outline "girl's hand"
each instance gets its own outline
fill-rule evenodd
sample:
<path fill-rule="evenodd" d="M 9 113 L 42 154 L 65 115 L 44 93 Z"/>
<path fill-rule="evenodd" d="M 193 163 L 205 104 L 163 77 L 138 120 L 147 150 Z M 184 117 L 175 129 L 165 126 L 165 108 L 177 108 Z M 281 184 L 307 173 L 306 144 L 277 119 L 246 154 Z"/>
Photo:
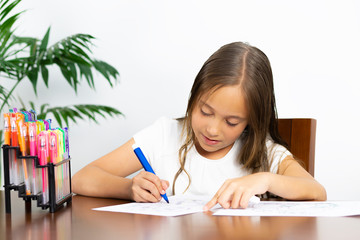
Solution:
<path fill-rule="evenodd" d="M 225 209 L 230 208 L 247 208 L 250 198 L 256 194 L 262 194 L 266 192 L 269 188 L 269 173 L 261 172 L 263 173 L 257 173 L 246 176 L 240 178 L 230 179 L 226 180 L 225 182 L 217 192 L 213 198 L 204 206 L 204 212 L 210 209 L 218 203 Z"/>
<path fill-rule="evenodd" d="M 159 177 L 152 173 L 144 171 L 141 171 L 139 174 L 134 177 L 133 176 L 131 190 L 132 199 L 137 202 L 159 202 L 162 198 L 160 194 L 165 194 L 166 190 L 169 186 L 169 182 L 165 180 L 160 180 Z"/>

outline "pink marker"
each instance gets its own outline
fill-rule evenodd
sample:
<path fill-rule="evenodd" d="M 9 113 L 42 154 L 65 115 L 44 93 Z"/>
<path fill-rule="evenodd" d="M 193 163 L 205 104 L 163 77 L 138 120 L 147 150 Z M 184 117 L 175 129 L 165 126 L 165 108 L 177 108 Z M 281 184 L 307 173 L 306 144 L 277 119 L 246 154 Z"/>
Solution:
<path fill-rule="evenodd" d="M 30 150 L 30 155 L 32 156 L 36 156 L 36 123 L 34 122 L 30 122 L 28 123 L 29 133 Z"/>
<path fill-rule="evenodd" d="M 47 154 L 46 147 L 47 149 L 46 142 L 46 132 L 41 132 L 39 135 L 39 147 L 38 145 L 39 157 L 40 165 L 46 165 L 47 163 Z M 48 169 L 42 168 L 42 188 L 43 204 L 47 203 L 47 181 L 46 170 Z"/>
<path fill-rule="evenodd" d="M 30 155 L 32 156 L 36 156 L 36 136 L 37 138 L 36 131 L 36 122 L 28 122 L 29 135 L 30 151 Z M 36 183 L 37 176 L 36 172 L 35 159 L 33 159 L 32 164 L 32 181 L 33 191 L 31 191 L 35 194 L 37 194 L 37 181 Z"/>
<path fill-rule="evenodd" d="M 46 134 L 45 132 L 41 132 L 39 135 L 39 139 L 38 143 L 39 143 L 38 149 L 40 165 L 46 165 L 47 163 L 47 151 L 46 138 Z"/>
<path fill-rule="evenodd" d="M 56 164 L 57 160 L 57 154 L 58 156 L 57 149 L 57 137 L 55 133 L 54 132 L 50 132 L 50 139 L 49 143 L 50 155 L 50 161 L 55 164 Z"/>

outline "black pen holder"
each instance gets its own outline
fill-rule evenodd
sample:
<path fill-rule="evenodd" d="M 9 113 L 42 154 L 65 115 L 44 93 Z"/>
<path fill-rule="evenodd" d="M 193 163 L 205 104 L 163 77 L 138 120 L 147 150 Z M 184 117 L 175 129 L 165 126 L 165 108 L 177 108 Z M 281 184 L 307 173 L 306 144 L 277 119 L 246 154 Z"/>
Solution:
<path fill-rule="evenodd" d="M 49 212 L 53 213 L 66 203 L 68 204 L 72 201 L 71 178 L 71 173 L 70 158 L 61 161 L 55 164 L 51 163 L 44 165 L 39 165 L 39 158 L 36 156 L 22 156 L 18 147 L 3 145 L 3 158 L 5 199 L 6 213 L 11 213 L 11 200 L 10 191 L 13 190 L 18 191 L 18 197 L 29 203 L 33 200 L 37 201 L 37 207 L 41 207 L 43 210 L 49 208 Z"/>

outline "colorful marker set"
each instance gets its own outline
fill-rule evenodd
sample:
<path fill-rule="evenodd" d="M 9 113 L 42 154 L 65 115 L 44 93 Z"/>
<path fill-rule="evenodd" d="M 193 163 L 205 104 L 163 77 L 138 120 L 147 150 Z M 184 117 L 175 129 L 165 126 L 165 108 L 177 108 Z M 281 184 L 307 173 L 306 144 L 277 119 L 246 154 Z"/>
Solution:
<path fill-rule="evenodd" d="M 45 208 L 49 207 L 55 211 L 57 204 L 66 200 L 68 203 L 68 196 L 71 195 L 69 141 L 68 128 L 51 128 L 51 119 L 45 120 L 37 120 L 36 115 L 34 111 L 18 111 L 14 109 L 4 114 L 4 164 L 5 188 L 24 191 L 20 194 L 26 201 L 26 197 L 38 200 L 38 206 Z"/>

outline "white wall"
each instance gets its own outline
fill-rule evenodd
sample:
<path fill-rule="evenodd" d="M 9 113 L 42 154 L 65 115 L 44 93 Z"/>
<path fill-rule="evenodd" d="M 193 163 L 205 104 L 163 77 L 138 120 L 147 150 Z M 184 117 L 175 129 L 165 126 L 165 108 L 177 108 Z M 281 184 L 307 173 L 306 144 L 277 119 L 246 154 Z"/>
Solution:
<path fill-rule="evenodd" d="M 272 63 L 277 99 L 279 117 L 312 117 L 318 120 L 317 130 L 315 178 L 326 187 L 329 199 L 345 199 L 360 200 L 360 182 L 358 176 L 360 168 L 360 159 L 358 151 L 360 147 L 360 109 L 359 62 L 360 44 L 360 3 L 354 0 L 331 1 L 327 0 L 281 1 L 254 0 L 250 1 L 212 1 L 106 0 L 101 1 L 75 0 L 50 1 L 46 0 L 23 0 L 19 9 L 28 9 L 20 18 L 17 34 L 42 38 L 48 26 L 52 25 L 51 43 L 74 33 L 88 33 L 97 37 L 94 53 L 97 58 L 104 60 L 115 66 L 121 74 L 120 83 L 112 90 L 98 74 L 95 93 L 83 82 L 76 96 L 56 69 L 52 70 L 49 91 L 40 81 L 38 98 L 33 95 L 30 83 L 23 83 L 16 94 L 22 95 L 23 100 L 35 100 L 37 104 L 49 103 L 53 106 L 86 103 L 111 105 L 121 110 L 127 117 L 100 121 L 100 125 L 83 121 L 78 125 L 70 124 L 72 167 L 74 173 L 88 163 L 105 154 L 128 140 L 136 132 L 151 123 L 160 116 L 180 117 L 184 113 L 190 88 L 194 78 L 205 60 L 222 45 L 234 41 L 244 41 L 260 48 L 266 53 Z"/>

